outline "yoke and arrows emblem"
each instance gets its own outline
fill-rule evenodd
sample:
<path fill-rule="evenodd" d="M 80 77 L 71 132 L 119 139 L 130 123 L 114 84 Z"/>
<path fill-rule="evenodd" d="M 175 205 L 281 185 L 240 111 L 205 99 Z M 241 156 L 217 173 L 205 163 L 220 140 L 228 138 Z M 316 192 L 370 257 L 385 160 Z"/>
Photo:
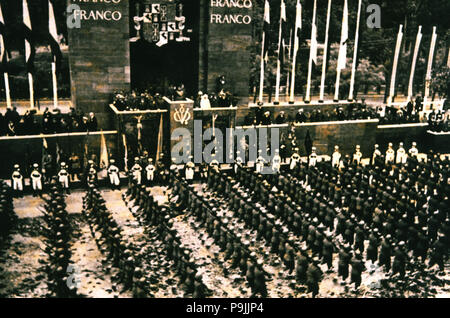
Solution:
<path fill-rule="evenodd" d="M 174 117 L 175 122 L 178 122 L 183 125 L 186 125 L 191 118 L 191 113 L 190 115 L 189 109 L 185 108 L 184 105 L 182 105 L 177 109 L 175 110 Z"/>

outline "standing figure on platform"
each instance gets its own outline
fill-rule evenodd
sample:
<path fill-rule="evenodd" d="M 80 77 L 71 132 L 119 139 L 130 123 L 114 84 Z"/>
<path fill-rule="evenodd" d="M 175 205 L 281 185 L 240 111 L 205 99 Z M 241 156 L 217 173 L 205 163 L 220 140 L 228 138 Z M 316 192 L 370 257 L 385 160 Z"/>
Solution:
<path fill-rule="evenodd" d="M 151 184 L 154 180 L 154 179 L 156 168 L 153 164 L 153 159 L 149 157 L 148 164 L 145 168 L 146 174 L 147 184 Z"/>
<path fill-rule="evenodd" d="M 88 120 L 87 125 L 88 132 L 89 131 L 97 131 L 98 125 L 97 119 L 94 113 L 90 111 Z"/>
<path fill-rule="evenodd" d="M 120 188 L 119 168 L 115 165 L 115 161 L 114 159 L 110 159 L 110 164 L 107 171 L 108 172 L 108 176 L 110 181 L 110 185 L 112 190 L 116 189 L 119 190 Z"/>
<path fill-rule="evenodd" d="M 67 191 L 68 194 L 69 192 L 69 174 L 67 170 L 67 167 L 65 162 L 62 162 L 61 164 L 61 168 L 58 173 L 58 179 L 63 189 Z"/>
<path fill-rule="evenodd" d="M 418 153 L 417 144 L 416 142 L 413 142 L 411 147 L 408 152 L 410 157 L 412 157 L 413 159 L 413 157 L 417 158 L 419 151 Z"/>
<path fill-rule="evenodd" d="M 132 166 L 131 171 L 133 178 L 137 183 L 139 185 L 141 184 L 142 180 L 142 168 L 139 163 L 139 157 L 135 157 L 135 164 Z"/>
<path fill-rule="evenodd" d="M 23 192 L 23 177 L 20 171 L 20 168 L 18 164 L 15 164 L 14 167 L 14 171 L 13 171 L 11 179 L 12 179 L 12 186 L 16 196 L 21 197 Z"/>
<path fill-rule="evenodd" d="M 194 178 L 195 165 L 192 161 L 192 156 L 190 156 L 188 161 L 185 166 L 185 179 L 191 182 Z"/>
<path fill-rule="evenodd" d="M 395 162 L 395 152 L 393 148 L 393 144 L 391 143 L 389 143 L 388 148 L 386 152 L 385 162 L 386 164 L 390 164 Z"/>
<path fill-rule="evenodd" d="M 294 170 L 297 167 L 301 160 L 301 158 L 298 152 L 299 152 L 299 149 L 295 147 L 294 152 L 291 156 L 290 161 L 290 170 Z"/>
<path fill-rule="evenodd" d="M 403 146 L 403 142 L 400 142 L 399 147 L 397 150 L 396 159 L 396 164 L 405 164 L 407 160 L 407 157 L 406 152 Z"/>
<path fill-rule="evenodd" d="M 335 145 L 334 149 L 334 153 L 332 155 L 332 162 L 331 160 L 332 167 L 339 168 L 341 164 L 341 158 L 342 156 L 339 151 L 339 146 Z"/>
<path fill-rule="evenodd" d="M 353 162 L 357 164 L 358 166 L 361 162 L 362 156 L 362 154 L 360 150 L 360 145 L 357 145 L 355 151 L 355 153 L 353 155 Z"/>
<path fill-rule="evenodd" d="M 42 190 L 42 175 L 40 171 L 39 172 L 39 167 L 37 163 L 36 163 L 34 164 L 33 165 L 33 169 L 30 175 L 31 182 L 33 191 L 33 196 L 35 196 L 39 194 Z"/>
<path fill-rule="evenodd" d="M 309 156 L 309 166 L 316 166 L 317 160 L 316 147 L 312 147 L 312 151 L 310 155 Z"/>
<path fill-rule="evenodd" d="M 381 157 L 382 155 L 380 150 L 379 149 L 379 145 L 377 144 L 375 144 L 374 148 L 374 152 L 373 152 L 371 164 L 374 165 L 376 161 L 376 159 Z"/>
<path fill-rule="evenodd" d="M 279 150 L 277 149 L 276 148 L 275 153 L 272 159 L 272 169 L 274 173 L 279 173 L 281 168 L 281 158 L 279 154 Z"/>

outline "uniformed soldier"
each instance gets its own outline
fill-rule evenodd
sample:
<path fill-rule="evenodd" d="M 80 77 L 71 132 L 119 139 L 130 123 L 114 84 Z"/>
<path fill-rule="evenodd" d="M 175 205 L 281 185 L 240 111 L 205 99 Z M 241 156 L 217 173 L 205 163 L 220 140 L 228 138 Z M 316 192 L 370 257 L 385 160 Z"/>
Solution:
<path fill-rule="evenodd" d="M 190 156 L 190 160 L 186 163 L 185 168 L 185 179 L 189 181 L 192 181 L 194 178 L 195 165 L 192 161 L 192 156 Z"/>
<path fill-rule="evenodd" d="M 111 188 L 112 190 L 116 189 L 119 190 L 120 188 L 119 168 L 115 165 L 115 160 L 111 158 L 109 162 L 110 164 L 107 170 Z"/>
<path fill-rule="evenodd" d="M 58 173 L 58 180 L 65 191 L 69 192 L 69 174 L 67 170 L 67 167 L 64 161 L 61 164 L 61 167 Z"/>
<path fill-rule="evenodd" d="M 385 159 L 385 164 L 387 164 L 387 165 L 395 162 L 395 152 L 393 148 L 393 144 L 391 143 L 389 143 L 388 146 L 388 148 L 386 152 Z"/>
<path fill-rule="evenodd" d="M 280 172 L 281 164 L 281 158 L 279 154 L 279 150 L 277 149 L 275 149 L 275 153 L 272 159 L 272 169 L 274 173 L 278 173 Z"/>
<path fill-rule="evenodd" d="M 355 289 L 356 289 L 360 286 L 361 282 L 361 275 L 365 268 L 363 263 L 361 254 L 357 251 L 355 254 L 355 256 L 352 260 L 351 264 L 352 268 L 351 273 L 351 282 L 354 283 Z"/>
<path fill-rule="evenodd" d="M 337 168 L 339 168 L 341 164 L 341 156 L 342 156 L 339 151 L 339 146 L 335 145 L 333 154 L 332 155 L 332 159 L 331 161 L 332 167 Z"/>
<path fill-rule="evenodd" d="M 131 171 L 133 177 L 133 181 L 134 179 L 138 185 L 140 185 L 142 181 L 142 168 L 139 162 L 139 157 L 135 157 L 135 164 L 132 166 Z"/>
<path fill-rule="evenodd" d="M 376 164 L 376 160 L 382 156 L 381 151 L 379 149 L 379 145 L 377 144 L 375 144 L 373 153 L 372 158 L 371 164 L 374 165 Z"/>
<path fill-rule="evenodd" d="M 409 156 L 413 158 L 417 158 L 417 157 L 419 153 L 417 147 L 417 143 L 415 142 L 413 142 L 411 147 L 408 152 Z"/>
<path fill-rule="evenodd" d="M 393 270 L 393 274 L 399 273 L 401 278 L 403 278 L 405 274 L 406 257 L 407 258 L 405 251 L 404 253 L 405 241 L 400 241 L 394 251 L 394 257 L 392 269 Z"/>
<path fill-rule="evenodd" d="M 153 164 L 153 159 L 151 158 L 149 158 L 147 166 L 145 167 L 147 184 L 151 184 L 154 180 L 156 168 Z"/>
<path fill-rule="evenodd" d="M 258 173 L 262 173 L 264 169 L 264 166 L 266 162 L 265 158 L 262 155 L 262 149 L 258 150 L 258 156 L 256 160 L 255 169 L 256 172 Z"/>
<path fill-rule="evenodd" d="M 20 168 L 18 164 L 15 164 L 14 166 L 14 170 L 11 177 L 12 181 L 12 187 L 15 193 L 15 195 L 20 196 L 22 195 L 23 191 L 23 177 L 20 171 Z"/>
<path fill-rule="evenodd" d="M 309 264 L 306 275 L 306 283 L 308 288 L 308 292 L 311 292 L 313 299 L 319 292 L 319 282 L 321 281 L 323 273 L 322 272 L 318 265 L 319 260 L 318 257 L 314 257 L 312 262 Z"/>
<path fill-rule="evenodd" d="M 403 146 L 403 142 L 400 142 L 399 147 L 397 150 L 396 159 L 396 164 L 405 164 L 407 160 L 407 157 L 406 152 Z"/>
<path fill-rule="evenodd" d="M 391 246 L 390 242 L 391 236 L 389 233 L 383 240 L 381 244 L 380 252 L 379 257 L 379 264 L 385 266 L 386 271 L 389 271 L 391 267 Z"/>
<path fill-rule="evenodd" d="M 31 182 L 33 191 L 33 196 L 35 196 L 39 194 L 42 190 L 42 175 L 40 171 L 39 170 L 39 166 L 36 162 L 34 165 L 33 163 L 33 169 L 30 175 Z"/>
<path fill-rule="evenodd" d="M 295 148 L 294 151 L 295 152 L 291 155 L 290 162 L 290 170 L 293 170 L 297 168 L 301 160 L 301 158 L 299 154 L 299 148 Z"/>
<path fill-rule="evenodd" d="M 353 155 L 353 162 L 357 164 L 358 166 L 361 162 L 362 156 L 362 154 L 360 150 L 360 145 L 356 145 L 355 153 Z"/>
<path fill-rule="evenodd" d="M 308 159 L 309 159 L 308 165 L 311 167 L 312 166 L 316 166 L 317 162 L 317 160 L 316 147 L 312 147 L 312 151 L 311 154 L 310 154 Z"/>

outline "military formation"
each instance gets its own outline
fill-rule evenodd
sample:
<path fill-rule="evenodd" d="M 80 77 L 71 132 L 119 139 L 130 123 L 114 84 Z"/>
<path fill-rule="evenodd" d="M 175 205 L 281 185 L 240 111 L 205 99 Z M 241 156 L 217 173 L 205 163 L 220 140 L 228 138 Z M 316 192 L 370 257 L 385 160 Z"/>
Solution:
<path fill-rule="evenodd" d="M 73 234 L 73 226 L 66 210 L 65 196 L 61 188 L 58 184 L 56 178 L 51 181 L 53 182 L 48 196 L 44 196 L 44 205 L 41 211 L 43 214 L 43 224 L 41 225 L 40 232 L 44 237 L 43 242 L 45 246 L 44 251 L 47 257 L 38 261 L 42 264 L 42 271 L 47 275 L 47 297 L 67 298 L 72 297 L 77 297 L 77 283 L 71 279 L 70 269 L 72 264 L 71 259 L 72 253 L 71 249 Z"/>
<path fill-rule="evenodd" d="M 383 153 L 377 144 L 371 156 L 363 156 L 359 144 L 352 155 L 341 153 L 337 145 L 329 160 L 324 160 L 313 146 L 309 157 L 301 157 L 297 148 L 290 158 L 282 158 L 278 149 L 271 158 L 265 158 L 261 151 L 254 165 L 246 165 L 240 153 L 232 166 L 221 166 L 217 160 L 199 165 L 189 161 L 185 165 L 168 164 L 161 158 L 154 163 L 148 156 L 136 157 L 128 173 L 128 190 L 122 194 L 123 201 L 144 232 L 138 241 L 130 241 L 125 231 L 108 209 L 99 189 L 97 167 L 91 160 L 84 172 L 87 191 L 83 201 L 83 216 L 102 255 L 103 270 L 112 276 L 112 289 L 119 295 L 125 293 L 138 298 L 158 296 L 208 297 L 215 294 L 204 282 L 204 270 L 190 245 L 185 243 L 175 225 L 177 218 L 189 215 L 195 219 L 194 230 L 205 232 L 219 249 L 222 260 L 218 263 L 226 274 L 240 276 L 238 280 L 253 297 L 268 297 L 281 287 L 273 282 L 282 279 L 291 296 L 324 296 L 321 286 L 324 279 L 331 279 L 342 291 L 341 296 L 430 297 L 437 291 L 432 287 L 444 285 L 450 245 L 449 190 L 449 158 L 432 152 L 420 157 L 416 142 L 409 145 L 402 143 L 395 146 L 391 143 Z M 44 200 L 42 233 L 44 237 L 46 259 L 41 260 L 48 284 L 48 297 L 79 297 L 77 286 L 70 277 L 73 235 L 72 222 L 66 211 L 65 197 L 70 187 L 70 172 L 62 162 L 58 174 L 46 181 L 38 165 L 34 165 L 29 184 L 35 195 L 41 195 Z M 11 187 L 2 186 L 0 200 L 1 217 L 11 216 L 0 223 L 6 228 L 13 223 L 11 194 L 20 194 L 24 186 L 20 168 L 16 167 L 13 173 Z M 109 161 L 107 180 L 113 192 L 125 185 L 114 160 Z M 160 203 L 150 190 L 155 186 L 162 187 L 168 200 Z M 367 285 L 364 280 L 376 274 L 378 285 Z M 43 186 L 48 189 L 49 195 L 42 194 Z"/>

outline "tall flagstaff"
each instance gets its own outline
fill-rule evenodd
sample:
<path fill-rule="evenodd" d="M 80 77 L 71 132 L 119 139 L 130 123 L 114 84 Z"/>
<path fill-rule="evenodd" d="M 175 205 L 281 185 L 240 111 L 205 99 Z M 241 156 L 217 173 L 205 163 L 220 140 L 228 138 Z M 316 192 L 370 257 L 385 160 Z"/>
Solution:
<path fill-rule="evenodd" d="M 358 7 L 357 21 L 355 35 L 355 39 L 354 50 L 352 68 L 350 86 L 349 96 L 347 100 L 352 101 L 354 100 L 354 88 L 356 72 L 357 56 L 358 52 L 359 34 L 360 19 L 361 13 L 362 0 L 359 0 Z"/>
<path fill-rule="evenodd" d="M 34 109 L 34 89 L 32 71 L 31 72 L 32 66 L 32 57 L 31 44 L 27 38 L 25 38 L 25 54 L 29 84 L 30 103 L 30 107 Z M 31 22 L 29 14 L 28 5 L 26 0 L 23 0 L 23 22 L 26 27 L 31 31 L 32 29 Z"/>
<path fill-rule="evenodd" d="M 325 37 L 324 50 L 323 58 L 322 71 L 321 79 L 320 94 L 319 102 L 324 102 L 324 92 L 326 75 L 327 57 L 328 52 L 329 30 L 331 11 L 331 4 L 332 0 L 328 0 L 327 16 L 326 25 Z"/>
<path fill-rule="evenodd" d="M 431 40 L 430 50 L 428 60 L 426 76 L 425 81 L 425 86 L 424 105 L 424 109 L 430 95 L 430 88 L 431 82 L 432 68 L 436 43 L 437 35 L 436 31 L 436 27 L 433 27 L 433 32 Z"/>
<path fill-rule="evenodd" d="M 311 33 L 310 54 L 308 68 L 307 87 L 305 99 L 305 103 L 309 103 L 310 101 L 310 90 L 311 82 L 312 70 L 312 66 L 313 60 L 316 65 L 317 63 L 317 33 L 316 20 L 317 4 L 317 0 L 314 0 L 313 15 L 312 25 L 311 29 Z"/>
<path fill-rule="evenodd" d="M 394 56 L 393 67 L 391 77 L 389 96 L 387 102 L 388 105 L 391 105 L 393 101 L 395 93 L 396 74 L 397 72 L 398 61 L 400 53 L 401 45 L 403 37 L 403 25 L 400 25 L 399 30 L 399 34 L 398 32 L 396 47 Z"/>
<path fill-rule="evenodd" d="M 288 48 L 288 63 L 291 62 L 292 62 L 291 54 L 292 52 L 292 29 L 290 29 L 289 45 Z M 286 82 L 286 96 L 290 95 L 289 94 L 290 76 L 289 72 L 287 73 Z"/>
<path fill-rule="evenodd" d="M 413 57 L 412 61 L 410 74 L 408 88 L 408 101 L 412 101 L 413 89 L 413 84 L 416 64 L 422 37 L 422 26 L 419 26 L 419 27 L 417 35 L 416 40 Z"/>
<path fill-rule="evenodd" d="M 295 86 L 296 64 L 296 60 L 299 48 L 299 37 L 302 26 L 302 7 L 300 1 L 301 0 L 297 0 L 296 11 L 296 19 L 294 35 L 294 47 L 292 59 L 292 69 L 291 78 L 290 91 L 289 104 L 293 104 L 295 100 Z"/>
<path fill-rule="evenodd" d="M 347 0 L 345 0 L 344 5 L 342 23 L 341 36 L 339 54 L 337 64 L 337 74 L 336 79 L 335 90 L 334 101 L 337 102 L 339 101 L 339 96 L 340 78 L 341 72 L 346 66 L 347 51 L 348 31 L 348 5 Z"/>
<path fill-rule="evenodd" d="M 56 22 L 52 3 L 49 0 L 49 30 L 50 34 L 56 43 L 59 45 L 59 41 L 58 36 Z M 57 79 L 56 70 L 56 56 L 53 56 L 52 67 L 52 79 L 53 87 L 54 107 L 58 107 Z"/>
<path fill-rule="evenodd" d="M 286 21 L 286 10 L 284 0 L 281 0 L 280 9 L 280 20 L 279 29 L 278 50 L 277 69 L 276 80 L 276 84 L 275 97 L 274 104 L 278 104 L 279 102 L 279 95 L 281 75 L 281 68 L 284 61 L 284 45 L 283 32 L 285 27 Z"/>
<path fill-rule="evenodd" d="M 263 28 L 262 41 L 261 54 L 260 75 L 260 79 L 259 96 L 258 100 L 261 105 L 263 102 L 264 80 L 264 67 L 265 59 L 267 62 L 268 58 L 268 44 L 269 42 L 267 38 L 266 40 L 266 33 L 268 33 L 270 24 L 270 6 L 268 0 L 265 1 L 264 16 Z"/>
<path fill-rule="evenodd" d="M 4 75 L 5 91 L 7 104 L 7 108 L 12 108 L 11 101 L 10 92 L 9 81 L 9 77 L 6 69 L 3 69 L 6 65 L 8 61 L 7 52 L 5 47 L 5 43 L 2 32 L 1 34 L 0 32 L 0 63 L 2 67 Z M 4 20 L 2 12 L 1 5 L 0 6 L 0 24 L 3 28 L 4 30 Z"/>

